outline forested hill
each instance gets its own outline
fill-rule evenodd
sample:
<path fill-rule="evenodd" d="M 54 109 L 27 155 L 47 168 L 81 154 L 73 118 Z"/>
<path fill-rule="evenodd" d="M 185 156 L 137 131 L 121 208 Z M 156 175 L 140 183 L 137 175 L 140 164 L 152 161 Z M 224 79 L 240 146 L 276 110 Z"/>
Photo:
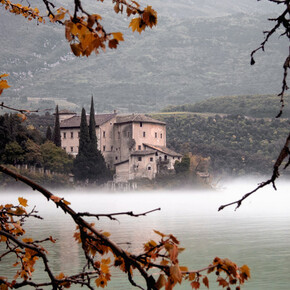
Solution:
<path fill-rule="evenodd" d="M 274 93 L 280 91 L 283 61 L 288 52 L 288 42 L 275 35 L 272 42 L 267 45 L 265 53 L 257 53 L 255 66 L 250 66 L 250 52 L 260 44 L 264 37 L 262 32 L 268 29 L 271 24 L 267 19 L 279 5 L 252 0 L 236 1 L 232 0 L 208 1 L 197 0 L 167 1 L 152 0 L 145 3 L 152 5 L 158 12 L 158 27 L 141 34 L 131 33 L 128 29 L 129 22 L 124 16 L 115 14 L 108 1 L 98 2 L 98 6 L 107 5 L 100 13 L 109 31 L 120 31 L 124 33 L 125 42 L 121 44 L 117 50 L 109 50 L 104 54 L 87 58 L 77 58 L 72 55 L 68 44 L 64 37 L 63 26 L 46 23 L 38 25 L 33 21 L 29 22 L 22 17 L 12 15 L 0 9 L 0 39 L 0 72 L 10 73 L 8 80 L 12 87 L 1 96 L 8 105 L 21 104 L 26 107 L 43 108 L 53 107 L 57 101 L 61 108 L 75 108 L 75 104 L 79 107 L 89 104 L 90 96 L 94 94 L 97 112 L 112 111 L 116 108 L 120 112 L 148 112 L 161 109 L 166 104 L 182 104 L 195 102 L 219 95 Z M 85 4 L 92 5 L 97 2 L 87 0 Z"/>
<path fill-rule="evenodd" d="M 166 112 L 189 112 L 208 113 L 231 114 L 241 115 L 248 116 L 256 118 L 273 118 L 279 113 L 281 104 L 280 103 L 280 98 L 276 95 L 248 95 L 244 96 L 226 96 L 213 98 L 193 104 L 175 105 L 168 106 L 161 111 Z M 290 111 L 289 100 L 290 96 L 285 96 L 285 105 L 282 117 L 289 118 L 290 116 Z"/>
<path fill-rule="evenodd" d="M 289 119 L 275 119 L 249 118 L 244 116 L 238 115 L 205 114 L 191 113 L 161 113 L 150 115 L 167 123 L 167 146 L 175 150 L 184 154 L 190 152 L 197 155 L 211 158 L 211 172 L 218 174 L 241 175 L 248 175 L 260 173 L 270 174 L 275 160 L 278 156 L 281 149 L 289 132 Z"/>

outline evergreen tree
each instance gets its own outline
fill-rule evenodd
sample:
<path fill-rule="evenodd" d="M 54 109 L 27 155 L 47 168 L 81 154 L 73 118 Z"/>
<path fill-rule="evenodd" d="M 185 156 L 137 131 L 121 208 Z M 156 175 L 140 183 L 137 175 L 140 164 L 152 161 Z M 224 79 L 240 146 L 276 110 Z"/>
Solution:
<path fill-rule="evenodd" d="M 101 184 L 105 182 L 111 178 L 111 174 L 109 170 L 106 165 L 104 158 L 97 146 L 97 140 L 95 128 L 95 117 L 93 100 L 92 98 L 91 105 L 89 125 L 88 127 L 87 123 L 86 114 L 84 108 L 82 111 L 80 129 L 79 152 L 74 162 L 74 171 L 75 179 L 81 181 L 87 181 L 91 183 L 97 182 L 95 183 Z"/>
<path fill-rule="evenodd" d="M 88 159 L 90 166 L 89 176 L 88 177 L 90 182 L 96 182 L 100 184 L 105 182 L 109 180 L 111 178 L 111 174 L 109 169 L 107 167 L 106 163 L 102 154 L 100 150 L 98 149 L 97 142 L 95 118 L 95 114 L 93 97 L 92 95 L 91 102 L 90 114 L 89 127 L 89 131 L 90 139 L 89 150 L 88 152 L 90 156 L 89 161 Z"/>
<path fill-rule="evenodd" d="M 54 129 L 53 140 L 54 144 L 58 147 L 61 147 L 61 142 L 60 125 L 59 116 L 58 105 L 56 106 L 55 119 Z"/>
<path fill-rule="evenodd" d="M 87 153 L 90 141 L 89 132 L 86 115 L 86 112 L 84 108 L 82 108 L 81 118 L 80 129 L 79 148 L 79 155 L 86 155 Z"/>
<path fill-rule="evenodd" d="M 92 95 L 91 102 L 90 114 L 89 125 L 89 133 L 90 141 L 97 146 L 96 127 L 95 119 L 95 115 L 94 104 L 93 97 Z"/>
<path fill-rule="evenodd" d="M 52 141 L 52 133 L 51 128 L 49 125 L 47 128 L 46 134 L 46 138 L 48 141 Z"/>
<path fill-rule="evenodd" d="M 81 115 L 80 131 L 79 146 L 79 150 L 78 155 L 77 155 L 73 165 L 73 171 L 75 178 L 75 180 L 80 181 L 84 181 L 88 180 L 89 172 L 89 166 L 88 162 L 89 162 L 88 158 L 89 158 L 88 154 L 90 141 L 88 128 L 85 109 L 83 107 Z"/>

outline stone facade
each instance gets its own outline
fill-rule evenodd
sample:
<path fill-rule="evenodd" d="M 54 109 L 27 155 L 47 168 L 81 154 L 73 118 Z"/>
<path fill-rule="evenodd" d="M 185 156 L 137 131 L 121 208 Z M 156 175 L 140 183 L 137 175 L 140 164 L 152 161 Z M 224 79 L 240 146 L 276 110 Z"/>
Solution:
<path fill-rule="evenodd" d="M 124 182 L 138 178 L 144 178 L 153 179 L 157 173 L 163 170 L 173 170 L 175 161 L 180 159 L 181 155 L 167 148 L 166 147 L 166 125 L 165 123 L 142 114 L 121 115 L 113 114 L 99 114 L 95 116 L 96 126 L 96 131 L 98 142 L 98 148 L 102 153 L 109 168 L 116 169 L 115 182 Z M 80 123 L 80 116 L 71 115 L 67 118 L 63 117 L 60 111 L 60 123 L 62 147 L 66 150 L 66 152 L 75 156 L 78 154 Z"/>

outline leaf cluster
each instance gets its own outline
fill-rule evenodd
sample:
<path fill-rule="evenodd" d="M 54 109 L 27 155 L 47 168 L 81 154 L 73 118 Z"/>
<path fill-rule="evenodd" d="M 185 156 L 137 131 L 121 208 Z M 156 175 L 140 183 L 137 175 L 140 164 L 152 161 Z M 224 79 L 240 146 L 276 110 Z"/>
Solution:
<path fill-rule="evenodd" d="M 28 285 L 37 289 L 47 286 L 56 289 L 70 288 L 73 284 L 93 289 L 92 282 L 98 287 L 105 288 L 111 279 L 111 268 L 115 267 L 126 274 L 130 283 L 134 286 L 145 289 L 134 281 L 134 273 L 139 272 L 146 284 L 146 289 L 160 289 L 164 287 L 168 290 L 173 288 L 177 283 L 181 283 L 186 280 L 190 281 L 193 288 L 198 289 L 197 284 L 201 277 L 205 286 L 209 287 L 207 274 L 200 274 L 210 269 L 225 273 L 225 280 L 231 281 L 231 277 L 236 277 L 237 283 L 242 284 L 250 277 L 250 269 L 246 266 L 239 268 L 231 261 L 227 259 L 222 260 L 217 258 L 208 267 L 195 271 L 188 271 L 187 267 L 180 266 L 178 256 L 184 249 L 180 247 L 178 239 L 173 234 L 164 234 L 155 230 L 155 232 L 159 237 L 159 241 L 151 240 L 144 244 L 143 251 L 136 255 L 124 250 L 111 239 L 109 233 L 97 229 L 94 223 L 87 221 L 70 207 L 70 203 L 62 198 L 55 195 L 34 182 L 0 165 L 0 171 L 18 179 L 41 193 L 65 213 L 71 216 L 77 227 L 73 238 L 81 245 L 85 259 L 85 264 L 81 273 L 69 276 L 64 273 L 54 274 L 50 267 L 46 251 L 41 244 L 46 241 L 57 242 L 51 237 L 38 241 L 33 240 L 27 236 L 22 240 L 25 231 L 23 226 L 26 219 L 31 217 L 40 218 L 34 209 L 28 213 L 26 209 L 28 203 L 26 199 L 18 198 L 19 205 L 8 204 L 0 206 L 0 242 L 5 243 L 7 251 L 0 258 L 6 255 L 13 255 L 17 258 L 13 266 L 19 266 L 13 280 L 9 281 L 6 277 L 0 277 L 0 283 L 3 289 L 24 287 Z M 49 281 L 40 283 L 35 282 L 33 276 L 36 260 L 42 260 Z M 157 280 L 150 274 L 153 269 L 159 270 L 160 274 Z M 217 283 L 222 286 L 223 282 L 218 278 Z M 150 211 L 140 215 L 144 215 L 151 212 Z M 113 214 L 108 214 L 109 219 Z"/>

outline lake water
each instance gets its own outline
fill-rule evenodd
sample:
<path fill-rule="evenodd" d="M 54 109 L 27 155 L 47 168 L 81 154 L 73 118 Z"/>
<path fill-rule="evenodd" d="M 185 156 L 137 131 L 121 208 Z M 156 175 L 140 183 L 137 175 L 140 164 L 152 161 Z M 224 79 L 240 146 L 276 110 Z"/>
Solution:
<path fill-rule="evenodd" d="M 241 208 L 236 211 L 231 207 L 220 212 L 216 211 L 220 205 L 237 199 L 249 190 L 255 188 L 257 181 L 250 181 L 244 182 L 235 182 L 226 185 L 224 189 L 214 191 L 186 190 L 174 191 L 111 193 L 81 190 L 54 192 L 55 195 L 60 196 L 71 202 L 71 207 L 77 211 L 88 211 L 94 213 L 105 213 L 125 211 L 132 211 L 140 213 L 156 208 L 161 207 L 161 211 L 154 212 L 145 217 L 134 218 L 127 216 L 120 217 L 118 222 L 103 218 L 95 223 L 97 227 L 111 233 L 111 238 L 122 245 L 126 249 L 133 252 L 141 251 L 143 243 L 151 239 L 157 240 L 158 236 L 154 234 L 153 229 L 166 233 L 173 233 L 181 242 L 181 246 L 187 248 L 180 256 L 180 264 L 185 265 L 190 269 L 197 269 L 202 268 L 210 264 L 214 257 L 229 258 L 239 265 L 247 264 L 251 269 L 252 277 L 242 289 L 286 289 L 290 289 L 290 184 L 285 182 L 277 182 L 278 192 L 269 187 L 261 190 L 245 201 Z M 81 255 L 81 250 L 72 238 L 75 227 L 70 218 L 58 210 L 39 193 L 31 191 L 22 191 L 6 192 L 0 191 L 0 203 L 17 203 L 17 197 L 21 196 L 27 199 L 30 206 L 36 205 L 40 215 L 44 217 L 44 221 L 32 220 L 28 222 L 26 228 L 29 235 L 35 238 L 40 239 L 51 235 L 58 239 L 57 244 L 48 243 L 46 247 L 49 251 L 49 258 L 51 266 L 56 273 L 62 272 L 69 274 L 81 271 L 84 261 Z M 112 280 L 108 285 L 107 289 L 135 289 L 128 282 L 125 275 L 119 272 L 113 272 Z M 11 275 L 11 270 L 8 266 L 15 262 L 4 259 L 0 264 L 0 276 Z M 213 274 L 210 283 L 210 289 L 222 289 L 212 280 L 216 279 Z M 190 285 L 185 283 L 175 289 L 191 289 Z M 38 270 L 35 274 L 40 280 L 44 274 Z M 3 250 L 3 243 L 0 248 L 0 255 Z M 121 244 L 130 241 L 131 245 Z"/>

